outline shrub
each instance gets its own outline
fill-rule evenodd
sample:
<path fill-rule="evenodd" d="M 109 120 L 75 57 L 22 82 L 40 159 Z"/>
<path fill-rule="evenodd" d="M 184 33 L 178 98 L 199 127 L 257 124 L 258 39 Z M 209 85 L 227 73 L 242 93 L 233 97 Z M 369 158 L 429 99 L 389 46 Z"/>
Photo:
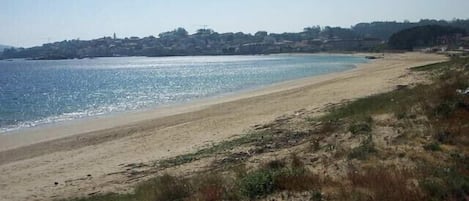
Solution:
<path fill-rule="evenodd" d="M 420 187 L 427 193 L 427 195 L 431 197 L 433 201 L 434 200 L 442 200 L 445 198 L 448 191 L 447 187 L 446 186 L 442 180 L 437 178 L 425 178 L 419 182 Z"/>
<path fill-rule="evenodd" d="M 301 160 L 297 155 L 293 154 L 291 158 L 292 158 L 291 165 L 290 163 L 290 168 L 284 168 L 276 174 L 274 180 L 276 190 L 298 191 L 298 192 L 310 190 L 317 190 L 320 185 L 320 178 L 316 175 L 313 174 L 306 169 L 303 162 Z"/>
<path fill-rule="evenodd" d="M 469 177 L 467 173 L 461 172 L 451 168 L 439 168 L 431 167 L 432 171 L 428 177 L 420 181 L 419 183 L 422 189 L 434 200 L 450 199 L 455 200 L 465 200 L 469 195 Z"/>
<path fill-rule="evenodd" d="M 226 187 L 225 180 L 221 175 L 217 174 L 204 174 L 196 177 L 192 179 L 194 183 L 193 184 L 193 185 L 196 190 L 197 191 L 195 197 L 197 198 L 194 200 L 208 201 L 212 201 L 223 200 L 223 198 L 226 193 Z"/>
<path fill-rule="evenodd" d="M 275 170 L 265 169 L 260 169 L 249 173 L 244 177 L 239 180 L 239 186 L 241 194 L 252 199 L 256 198 L 270 194 L 274 191 L 274 178 Z"/>
<path fill-rule="evenodd" d="M 137 200 L 142 201 L 177 201 L 182 200 L 190 195 L 191 191 L 191 185 L 186 179 L 182 179 L 171 176 L 166 174 L 162 176 L 157 177 L 146 182 L 136 188 L 136 196 Z"/>
<path fill-rule="evenodd" d="M 441 151 L 441 148 L 439 143 L 433 142 L 435 143 L 429 143 L 431 144 L 424 145 L 424 149 L 426 150 L 433 151 Z"/>
<path fill-rule="evenodd" d="M 401 171 L 392 169 L 384 168 L 375 168 L 362 172 L 364 173 L 349 173 L 348 177 L 352 184 L 353 188 L 364 188 L 368 190 L 371 194 L 372 200 L 387 201 L 393 201 L 397 200 L 406 201 L 418 201 L 423 200 L 424 197 L 419 190 L 414 186 L 408 184 L 409 177 L 414 173 L 407 171 Z"/>
<path fill-rule="evenodd" d="M 348 130 L 353 134 L 365 134 L 371 132 L 372 129 L 371 128 L 370 124 L 366 123 L 356 123 L 358 124 L 353 124 L 349 126 Z"/>
<path fill-rule="evenodd" d="M 449 101 L 445 101 L 445 102 L 439 104 L 434 110 L 434 115 L 443 117 L 447 117 L 451 115 L 454 111 L 456 107 L 455 108 L 455 103 Z"/>
<path fill-rule="evenodd" d="M 110 194 L 99 195 L 95 195 L 90 197 L 82 198 L 78 198 L 62 200 L 60 201 L 111 201 L 126 201 L 133 200 L 133 195 L 129 194 L 125 194 L 109 193 Z"/>
<path fill-rule="evenodd" d="M 291 168 L 293 169 L 284 169 L 282 172 L 278 173 L 274 179 L 275 188 L 278 190 L 296 191 L 299 192 L 310 190 L 315 190 L 319 188 L 320 184 L 320 178 L 317 176 L 310 173 L 304 169 L 297 169 Z"/>
<path fill-rule="evenodd" d="M 311 200 L 314 201 L 322 201 L 323 199 L 322 193 L 319 191 L 315 191 L 311 193 Z"/>
<path fill-rule="evenodd" d="M 286 167 L 286 165 L 284 161 L 278 160 L 274 160 L 270 161 L 264 165 L 264 168 L 267 169 L 271 169 L 276 170 L 281 169 Z"/>
<path fill-rule="evenodd" d="M 377 151 L 374 146 L 374 144 L 372 141 L 372 135 L 368 136 L 366 140 L 361 143 L 360 146 L 356 147 L 357 148 L 352 149 L 348 156 L 349 159 L 352 159 L 365 160 L 368 158 L 369 154 L 374 153 Z"/>
<path fill-rule="evenodd" d="M 288 168 L 283 161 L 275 160 L 266 164 L 260 169 L 248 173 L 238 180 L 239 189 L 241 194 L 251 199 L 259 198 L 277 191 L 285 190 L 290 191 L 297 191 L 299 192 L 313 190 L 318 190 L 320 187 L 321 181 L 319 177 L 306 170 L 303 163 L 297 155 L 292 155 L 291 165 Z"/>
<path fill-rule="evenodd" d="M 291 169 L 304 169 L 304 164 L 299 157 L 295 154 L 294 154 L 290 157 L 292 157 L 291 165 Z"/>

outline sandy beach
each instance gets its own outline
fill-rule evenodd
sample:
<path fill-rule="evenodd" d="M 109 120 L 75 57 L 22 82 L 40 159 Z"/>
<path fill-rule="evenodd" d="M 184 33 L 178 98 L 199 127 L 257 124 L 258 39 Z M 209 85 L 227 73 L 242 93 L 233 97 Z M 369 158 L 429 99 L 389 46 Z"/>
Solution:
<path fill-rule="evenodd" d="M 411 73 L 408 68 L 443 61 L 448 59 L 441 55 L 417 53 L 403 53 L 401 54 L 385 54 L 383 58 L 372 60 L 351 70 L 343 72 L 285 82 L 254 91 L 197 101 L 190 104 L 170 106 L 148 111 L 82 120 L 39 128 L 34 128 L 7 135 L 0 135 L 0 200 L 10 201 L 31 200 L 49 200 L 86 195 L 97 192 L 116 192 L 126 191 L 138 181 L 129 181 L 121 172 L 126 171 L 126 164 L 147 163 L 195 151 L 202 147 L 241 135 L 246 134 L 253 126 L 269 122 L 282 115 L 292 114 L 301 109 L 318 110 L 331 104 L 393 90 L 398 85 L 406 85 L 426 80 L 416 73 Z"/>

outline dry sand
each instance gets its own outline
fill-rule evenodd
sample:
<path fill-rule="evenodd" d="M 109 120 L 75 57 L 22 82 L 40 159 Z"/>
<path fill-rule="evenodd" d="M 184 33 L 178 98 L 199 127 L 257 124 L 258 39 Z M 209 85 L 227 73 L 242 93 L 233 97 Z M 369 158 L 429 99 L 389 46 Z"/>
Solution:
<path fill-rule="evenodd" d="M 135 184 L 136 180 L 130 180 L 120 173 L 126 170 L 126 164 L 139 163 L 146 163 L 194 151 L 204 146 L 241 135 L 257 124 L 267 123 L 284 114 L 290 114 L 301 109 L 318 109 L 330 104 L 392 90 L 399 84 L 406 84 L 418 82 L 420 78 L 409 72 L 408 68 L 446 60 L 446 57 L 440 55 L 416 53 L 407 53 L 403 54 L 386 54 L 384 58 L 371 61 L 349 71 L 281 83 L 260 90 L 218 98 L 200 101 L 191 104 L 167 107 L 149 111 L 131 113 L 109 117 L 83 120 L 42 128 L 32 129 L 9 135 L 0 136 L 0 201 L 41 200 L 49 200 L 68 197 L 82 196 L 97 192 L 124 191 Z"/>

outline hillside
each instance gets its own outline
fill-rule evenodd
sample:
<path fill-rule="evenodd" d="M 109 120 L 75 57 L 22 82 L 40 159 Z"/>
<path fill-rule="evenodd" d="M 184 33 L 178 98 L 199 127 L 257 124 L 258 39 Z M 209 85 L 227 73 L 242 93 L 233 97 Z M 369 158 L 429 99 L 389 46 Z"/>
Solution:
<path fill-rule="evenodd" d="M 303 32 L 293 33 L 268 33 L 264 31 L 259 31 L 254 34 L 238 32 L 218 33 L 211 29 L 199 29 L 195 34 L 189 34 L 184 28 L 180 28 L 159 34 L 158 37 L 150 36 L 142 38 L 136 37 L 128 37 L 124 38 L 112 37 L 107 37 L 91 40 L 68 40 L 45 44 L 37 47 L 12 49 L 4 52 L 0 57 L 5 58 L 57 59 L 64 59 L 98 57 L 141 56 L 174 56 L 197 55 L 243 55 L 300 52 L 337 51 L 347 51 L 356 50 L 369 51 L 382 44 L 382 40 L 369 38 L 363 38 L 357 35 L 351 30 L 338 27 L 306 27 Z"/>
<path fill-rule="evenodd" d="M 449 26 L 463 29 L 469 32 L 469 20 L 455 20 L 451 21 L 439 20 L 427 19 L 423 19 L 417 22 L 407 22 L 409 21 L 401 22 L 380 22 L 364 23 L 360 23 L 354 26 L 352 26 L 352 30 L 356 33 L 365 37 L 369 37 L 382 39 L 387 41 L 391 36 L 393 34 L 405 29 L 408 29 L 414 27 L 432 25 L 445 26 Z"/>
<path fill-rule="evenodd" d="M 0 58 L 60 59 L 84 58 L 93 57 L 144 56 L 174 56 L 197 55 L 237 55 L 306 52 L 315 52 L 326 51 L 330 52 L 345 51 L 379 51 L 385 47 L 385 43 L 391 35 L 402 30 L 414 27 L 428 25 L 450 26 L 469 31 L 469 20 L 438 21 L 434 20 L 422 20 L 418 22 L 382 22 L 360 23 L 350 28 L 334 27 L 327 26 L 323 27 L 318 26 L 306 27 L 301 32 L 291 33 L 269 33 L 265 31 L 259 31 L 253 34 L 240 32 L 234 32 L 219 33 L 211 29 L 200 29 L 191 35 L 183 28 L 179 28 L 158 34 L 158 36 L 136 37 L 130 37 L 120 38 L 115 35 L 91 40 L 82 40 L 76 39 L 44 44 L 40 46 L 29 48 L 18 48 L 6 51 L 0 56 Z"/>
<path fill-rule="evenodd" d="M 0 51 L 1 53 L 4 49 L 12 47 L 10 46 L 0 44 Z"/>
<path fill-rule="evenodd" d="M 408 50 L 412 50 L 417 47 L 428 47 L 440 45 L 448 45 L 457 44 L 458 38 L 465 36 L 467 32 L 464 29 L 446 26 L 432 25 L 428 25 L 424 26 L 420 26 L 407 29 L 398 32 L 393 34 L 390 38 L 388 43 L 389 47 L 396 49 Z"/>
<path fill-rule="evenodd" d="M 322 111 L 304 110 L 280 117 L 272 122 L 255 126 L 249 134 L 202 149 L 196 152 L 158 161 L 153 164 L 128 164 L 129 178 L 139 178 L 159 172 L 167 173 L 138 185 L 135 191 L 129 194 L 117 194 L 97 195 L 78 200 L 84 201 L 107 200 L 319 200 L 376 200 L 383 201 L 408 200 L 466 200 L 469 195 L 468 149 L 469 115 L 469 60 L 465 58 L 457 58 L 447 62 L 412 68 L 411 75 L 419 77 L 424 81 L 410 85 L 398 85 L 394 91 L 332 105 Z"/>

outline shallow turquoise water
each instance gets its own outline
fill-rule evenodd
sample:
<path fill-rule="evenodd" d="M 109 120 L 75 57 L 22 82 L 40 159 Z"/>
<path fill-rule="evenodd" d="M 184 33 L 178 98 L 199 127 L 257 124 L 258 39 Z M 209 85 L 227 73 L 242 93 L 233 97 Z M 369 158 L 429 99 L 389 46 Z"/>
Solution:
<path fill-rule="evenodd" d="M 353 68 L 355 64 L 366 62 L 363 57 L 331 55 L 268 55 L 264 56 L 208 56 L 186 57 L 162 57 L 158 58 L 138 57 L 103 58 L 75 60 L 45 61 L 20 60 L 6 61 L 0 61 L 0 133 L 45 124 L 118 112 L 138 110 L 170 104 L 186 102 L 197 99 L 257 88 L 271 84 L 289 80 L 347 70 Z"/>

